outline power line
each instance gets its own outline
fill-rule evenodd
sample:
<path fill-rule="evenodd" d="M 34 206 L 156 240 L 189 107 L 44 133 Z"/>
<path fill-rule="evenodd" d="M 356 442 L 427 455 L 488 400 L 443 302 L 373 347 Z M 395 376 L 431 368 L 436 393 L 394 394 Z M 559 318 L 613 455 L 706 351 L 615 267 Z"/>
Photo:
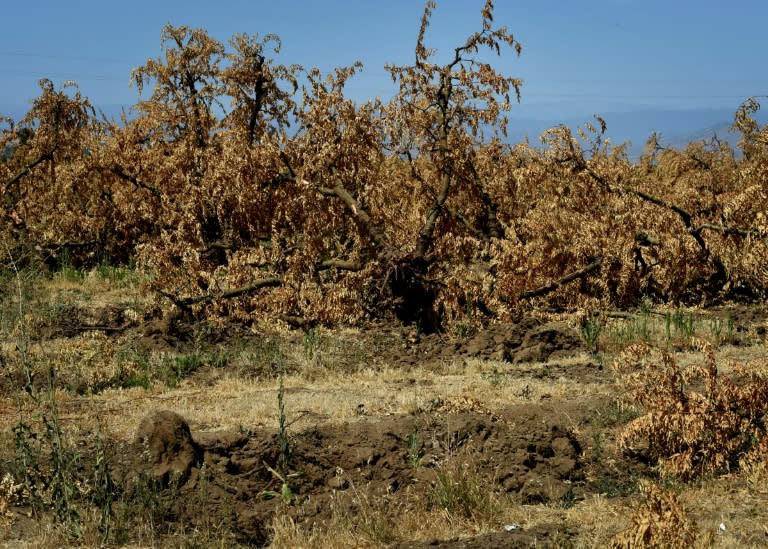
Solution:
<path fill-rule="evenodd" d="M 0 69 L 0 74 L 10 76 L 16 76 L 38 78 L 51 78 L 69 80 L 89 80 L 123 82 L 127 83 L 130 80 L 126 77 L 119 77 L 110 75 L 100 74 L 70 73 L 56 72 L 52 72 L 42 69 L 37 71 L 33 71 L 17 69 Z"/>
<path fill-rule="evenodd" d="M 125 59 L 110 58 L 104 57 L 82 56 L 59 55 L 43 54 L 28 52 L 8 50 L 0 50 L 0 56 L 15 57 L 35 58 L 57 60 L 84 61 L 89 62 L 123 63 L 131 63 L 132 61 Z"/>
<path fill-rule="evenodd" d="M 759 93 L 733 94 L 712 95 L 692 94 L 658 95 L 603 95 L 581 94 L 571 94 L 567 93 L 563 94 L 553 93 L 529 93 L 530 97 L 540 98 L 563 99 L 578 99 L 601 100 L 632 99 L 636 100 L 645 99 L 733 99 L 744 98 L 759 95 Z"/>

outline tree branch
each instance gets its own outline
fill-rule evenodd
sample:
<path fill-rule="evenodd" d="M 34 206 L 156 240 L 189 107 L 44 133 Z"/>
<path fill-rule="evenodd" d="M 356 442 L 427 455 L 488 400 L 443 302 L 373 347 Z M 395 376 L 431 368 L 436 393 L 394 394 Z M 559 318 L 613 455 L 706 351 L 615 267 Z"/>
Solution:
<path fill-rule="evenodd" d="M 552 292 L 564 285 L 574 280 L 582 278 L 596 270 L 602 265 L 603 257 L 601 256 L 588 265 L 553 282 L 536 289 L 522 292 L 519 296 L 520 299 L 529 299 L 529 298 L 542 296 Z"/>
<path fill-rule="evenodd" d="M 763 239 L 768 238 L 768 234 L 763 234 L 759 231 L 755 229 L 747 229 L 747 230 L 734 227 L 720 226 L 709 223 L 703 223 L 694 230 L 698 233 L 705 229 L 719 232 L 724 235 L 735 235 L 747 238 L 752 238 Z"/>
<path fill-rule="evenodd" d="M 135 177 L 125 172 L 118 166 L 114 166 L 110 168 L 109 167 L 109 171 L 120 178 L 133 184 L 135 187 L 140 188 L 147 190 L 159 198 L 162 198 L 160 192 L 155 188 L 139 180 Z"/>
<path fill-rule="evenodd" d="M 316 187 L 316 191 L 324 196 L 333 196 L 339 198 L 348 208 L 352 213 L 357 223 L 362 226 L 377 246 L 382 249 L 388 248 L 384 232 L 375 224 L 369 215 L 361 205 L 346 189 L 339 181 L 336 186 L 331 188 L 320 186 Z"/>
<path fill-rule="evenodd" d="M 46 160 L 51 159 L 54 151 L 50 151 L 42 154 L 39 157 L 29 164 L 13 177 L 4 184 L 3 188 L 3 192 L 7 192 L 11 186 L 18 182 L 20 179 L 26 175 L 33 169 L 42 162 Z"/>
<path fill-rule="evenodd" d="M 474 227 L 468 219 L 461 213 L 450 208 L 446 208 L 447 212 L 454 218 L 463 225 L 466 229 L 471 235 L 479 240 L 489 240 L 489 235 L 487 235 L 480 230 Z"/>
<path fill-rule="evenodd" d="M 229 299 L 239 297 L 256 291 L 265 287 L 275 287 L 283 285 L 282 279 L 276 278 L 266 278 L 257 280 L 250 284 L 245 286 L 225 291 L 218 294 L 209 294 L 201 296 L 180 298 L 162 290 L 158 292 L 183 310 L 188 310 L 191 305 L 209 303 L 216 299 Z"/>
<path fill-rule="evenodd" d="M 358 262 L 350 260 L 334 259 L 329 259 L 321 262 L 318 266 L 318 270 L 325 270 L 329 269 L 334 268 L 342 270 L 355 271 L 360 271 L 362 268 L 361 264 Z"/>
<path fill-rule="evenodd" d="M 486 225 L 484 233 L 489 237 L 502 239 L 506 237 L 504 228 L 499 221 L 497 217 L 498 207 L 485 190 L 482 185 L 480 176 L 470 158 L 467 163 L 484 206 L 486 210 Z"/>

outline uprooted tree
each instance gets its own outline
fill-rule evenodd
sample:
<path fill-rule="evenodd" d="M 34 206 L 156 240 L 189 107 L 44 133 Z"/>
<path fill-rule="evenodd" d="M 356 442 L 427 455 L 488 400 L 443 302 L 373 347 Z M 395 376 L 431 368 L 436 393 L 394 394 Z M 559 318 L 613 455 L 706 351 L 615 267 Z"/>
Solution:
<path fill-rule="evenodd" d="M 17 123 L 3 117 L 0 136 L 3 221 L 0 229 L 11 253 L 54 264 L 64 257 L 79 265 L 133 260 L 151 276 L 151 287 L 183 313 L 222 319 L 282 318 L 295 323 L 318 322 L 330 325 L 391 316 L 433 331 L 454 321 L 475 322 L 509 318 L 528 306 L 565 309 L 631 305 L 643 296 L 679 304 L 726 298 L 753 299 L 765 296 L 768 285 L 768 129 L 753 121 L 759 102 L 749 99 L 736 113 L 733 128 L 741 134 L 740 155 L 720 140 L 693 143 L 683 150 L 668 149 L 653 135 L 640 162 L 630 162 L 623 146 L 614 147 L 605 139 L 606 123 L 600 116 L 575 134 L 565 125 L 545 132 L 541 147 L 505 143 L 506 112 L 520 95 L 521 81 L 498 73 L 486 60 L 508 49 L 520 55 L 520 43 L 493 19 L 493 1 L 484 1 L 477 30 L 438 63 L 438 53 L 428 48 L 428 30 L 435 2 L 427 1 L 417 36 L 413 65 L 386 67 L 399 91 L 391 101 L 358 103 L 345 96 L 345 84 L 363 68 L 359 63 L 328 73 L 274 61 L 282 46 L 278 36 L 237 34 L 225 46 L 201 29 L 167 26 L 162 30 L 161 53 L 131 74 L 141 98 L 133 111 L 114 122 L 101 117 L 70 82 L 58 89 L 46 79 L 29 113 Z"/>
<path fill-rule="evenodd" d="M 110 246 L 106 239 L 112 211 L 111 198 L 100 185 L 95 160 L 106 126 L 99 122 L 89 101 L 81 95 L 75 83 L 66 81 L 58 91 L 49 79 L 41 79 L 41 95 L 34 100 L 31 108 L 18 124 L 8 120 L 10 128 L 0 136 L 0 149 L 7 151 L 0 166 L 2 186 L 0 190 L 4 212 L 2 228 L 8 249 L 12 248 L 28 261 L 34 254 L 36 245 L 49 260 L 63 254 L 92 255 Z"/>
<path fill-rule="evenodd" d="M 460 284 L 450 280 L 451 270 L 474 259 L 483 241 L 504 231 L 495 216 L 495 207 L 484 188 L 485 182 L 474 167 L 477 147 L 482 145 L 483 126 L 502 131 L 506 123 L 501 114 L 510 107 L 510 94 L 519 96 L 520 80 L 499 75 L 491 66 L 476 59 L 481 48 L 500 53 L 502 46 L 521 47 L 504 27 L 493 30 L 493 4 L 487 1 L 482 12 L 482 30 L 472 34 L 444 65 L 431 62 L 434 52 L 425 46 L 425 36 L 435 3 L 427 2 L 415 47 L 415 65 L 387 68 L 400 91 L 388 105 L 370 103 L 358 109 L 341 95 L 342 78 L 352 74 L 341 72 L 318 94 L 316 82 L 310 109 L 303 120 L 304 127 L 311 128 L 302 138 L 326 145 L 310 159 L 299 155 L 300 177 L 321 196 L 341 204 L 342 210 L 331 217 L 351 219 L 355 228 L 347 227 L 340 237 L 348 241 L 347 250 L 328 250 L 329 257 L 319 257 L 316 268 L 348 272 L 329 277 L 338 285 L 340 275 L 356 285 L 360 272 L 365 292 L 352 297 L 362 311 L 389 308 L 403 321 L 416 323 L 424 330 L 439 329 L 446 303 L 455 304 Z M 288 159 L 285 164 L 292 175 L 297 173 Z M 334 209 L 339 205 L 323 202 Z"/>
<path fill-rule="evenodd" d="M 139 253 L 154 270 L 165 274 L 154 282 L 181 309 L 204 305 L 219 312 L 250 315 L 255 309 L 292 317 L 310 317 L 325 322 L 351 321 L 387 310 L 430 331 L 439 328 L 445 306 L 463 306 L 459 279 L 447 283 L 455 262 L 467 264 L 477 256 L 476 245 L 504 232 L 476 164 L 477 150 L 483 143 L 483 128 L 504 128 L 503 112 L 510 107 L 511 95 L 519 96 L 520 81 L 497 74 L 491 66 L 476 59 L 481 48 L 500 53 L 502 45 L 521 49 L 505 28 L 493 29 L 491 1 L 482 10 L 482 29 L 470 36 L 444 65 L 431 62 L 433 54 L 424 43 L 434 3 L 428 2 L 417 40 L 415 65 L 388 68 L 400 91 L 388 105 L 375 100 L 359 106 L 344 96 L 344 83 L 362 68 L 359 64 L 325 76 L 315 69 L 306 72 L 299 102 L 278 86 L 278 80 L 296 90 L 299 67 L 271 66 L 262 55 L 264 45 L 239 35 L 234 43 L 241 58 L 221 73 L 221 85 L 215 80 L 222 49 L 199 31 L 166 28 L 166 61 L 151 61 L 134 73 L 140 86 L 148 75 L 156 80 L 152 97 L 138 106 L 147 116 L 136 125 L 162 121 L 161 128 L 182 128 L 185 134 L 163 139 L 173 150 L 158 157 L 163 147 L 150 146 L 147 153 L 164 164 L 176 158 L 162 188 L 146 184 L 167 198 L 169 180 L 180 180 L 174 212 L 163 212 L 174 228 Z M 209 124 L 214 98 L 222 94 L 223 83 L 236 108 L 216 129 Z M 160 165 L 144 162 L 149 174 L 162 173 Z M 288 112 L 295 121 L 296 131 L 288 137 Z"/>

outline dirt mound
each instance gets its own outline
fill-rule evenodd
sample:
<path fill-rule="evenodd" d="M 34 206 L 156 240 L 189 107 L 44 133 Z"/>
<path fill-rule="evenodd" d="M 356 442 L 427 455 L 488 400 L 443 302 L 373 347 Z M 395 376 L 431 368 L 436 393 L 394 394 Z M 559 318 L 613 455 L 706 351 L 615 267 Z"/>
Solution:
<path fill-rule="evenodd" d="M 393 360 L 393 363 L 412 366 L 417 364 L 451 359 L 474 358 L 495 360 L 517 363 L 544 362 L 575 355 L 583 351 L 584 347 L 578 333 L 564 322 L 544 322 L 535 318 L 524 318 L 517 322 L 493 325 L 478 331 L 463 341 L 448 341 L 445 337 L 435 334 L 417 337 L 407 343 L 405 347 L 406 352 Z"/>
<path fill-rule="evenodd" d="M 185 492 L 202 491 L 206 494 L 207 521 L 211 516 L 232 521 L 231 527 L 247 542 L 262 543 L 268 539 L 268 527 L 276 513 L 288 515 L 296 521 L 315 523 L 331 520 L 333 513 L 348 512 L 352 517 L 361 504 L 359 493 L 375 499 L 417 498 L 428 506 L 440 506 L 439 489 L 446 475 L 467 475 L 471 486 L 476 484 L 499 494 L 516 494 L 522 503 L 563 503 L 580 496 L 585 486 L 579 441 L 561 423 L 556 412 L 540 405 L 517 406 L 497 415 L 478 408 L 469 399 L 438 403 L 433 409 L 418 414 L 316 427 L 291 436 L 288 468 L 279 472 L 281 453 L 276 431 L 261 428 L 248 432 L 197 432 L 190 436 L 186 422 L 174 412 L 157 412 L 141 422 L 135 450 L 154 457 L 148 465 L 158 478 L 183 473 Z M 184 519 L 194 524 L 198 518 L 192 508 Z M 522 534 L 503 532 L 504 544 Z M 205 475 L 199 468 L 205 463 Z"/>
<path fill-rule="evenodd" d="M 491 327 L 478 333 L 463 347 L 467 356 L 508 361 L 517 364 L 524 362 L 543 362 L 577 354 L 582 350 L 581 340 L 576 332 L 564 322 L 551 322 L 543 323 L 533 318 L 527 318 L 516 324 L 504 324 Z"/>
<path fill-rule="evenodd" d="M 550 524 L 538 526 L 530 529 L 523 529 L 516 525 L 508 525 L 508 529 L 481 535 L 471 538 L 444 540 L 437 539 L 421 543 L 408 542 L 394 546 L 394 549 L 491 549 L 527 549 L 533 547 L 541 548 L 550 547 L 562 547 L 564 539 L 575 535 L 571 532 L 563 531 L 561 525 Z"/>
<path fill-rule="evenodd" d="M 52 310 L 50 316 L 37 327 L 42 338 L 55 338 L 60 337 L 71 338 L 89 331 L 100 331 L 110 335 L 124 332 L 137 324 L 126 311 L 124 307 L 111 306 L 89 307 L 84 307 L 69 305 Z"/>
<path fill-rule="evenodd" d="M 166 486 L 171 479 L 183 482 L 189 477 L 193 467 L 200 463 L 200 449 L 192 437 L 188 423 L 179 415 L 171 411 L 158 411 L 144 418 L 139 426 L 134 443 L 134 461 L 136 467 L 151 470 L 152 474 Z"/>

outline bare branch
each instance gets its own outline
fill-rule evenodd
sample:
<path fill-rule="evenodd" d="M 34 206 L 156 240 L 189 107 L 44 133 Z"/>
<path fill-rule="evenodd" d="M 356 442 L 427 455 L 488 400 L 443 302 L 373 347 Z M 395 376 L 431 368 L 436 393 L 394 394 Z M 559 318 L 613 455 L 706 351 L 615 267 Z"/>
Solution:
<path fill-rule="evenodd" d="M 471 222 L 462 214 L 459 212 L 450 208 L 447 208 L 448 213 L 455 219 L 463 225 L 470 234 L 479 240 L 488 240 L 489 237 L 481 231 L 473 226 Z"/>
<path fill-rule="evenodd" d="M 519 296 L 520 299 L 529 299 L 529 298 L 542 296 L 550 293 L 556 290 L 562 286 L 570 282 L 584 277 L 602 266 L 603 258 L 601 255 L 596 260 L 585 267 L 558 279 L 553 282 L 536 289 L 522 292 Z"/>
<path fill-rule="evenodd" d="M 359 271 L 363 268 L 360 263 L 352 260 L 332 259 L 329 259 L 321 262 L 318 266 L 318 270 L 325 270 L 329 269 L 334 268 L 341 270 L 354 271 Z"/>
<path fill-rule="evenodd" d="M 135 177 L 125 172 L 118 166 L 113 166 L 108 170 L 112 173 L 122 179 L 129 182 L 135 186 L 135 187 L 140 188 L 147 190 L 159 198 L 163 198 L 162 197 L 161 193 L 154 187 L 143 182 L 139 180 Z"/>
<path fill-rule="evenodd" d="M 388 248 L 385 233 L 373 221 L 369 215 L 361 205 L 344 187 L 341 182 L 337 182 L 336 186 L 331 188 L 320 186 L 316 187 L 317 192 L 325 196 L 334 196 L 340 199 L 348 208 L 352 213 L 357 223 L 364 228 L 364 229 L 379 248 Z"/>
<path fill-rule="evenodd" d="M 735 227 L 721 226 L 709 223 L 703 223 L 696 228 L 694 232 L 699 233 L 705 229 L 719 232 L 724 235 L 735 235 L 746 238 L 760 239 L 764 239 L 768 238 L 768 235 L 756 229 L 743 229 Z"/>
<path fill-rule="evenodd" d="M 18 173 L 4 184 L 3 188 L 3 192 L 7 192 L 10 188 L 39 164 L 46 160 L 52 159 L 54 151 L 50 151 L 40 155 L 37 159 L 30 163 Z"/>
<path fill-rule="evenodd" d="M 229 290 L 216 294 L 209 294 L 201 296 L 180 298 L 163 290 L 159 291 L 160 295 L 166 297 L 176 305 L 183 310 L 188 310 L 192 305 L 209 303 L 217 299 L 229 299 L 238 297 L 252 293 L 265 287 L 275 287 L 283 285 L 282 279 L 276 278 L 266 278 L 257 280 L 250 284 L 242 287 Z"/>

